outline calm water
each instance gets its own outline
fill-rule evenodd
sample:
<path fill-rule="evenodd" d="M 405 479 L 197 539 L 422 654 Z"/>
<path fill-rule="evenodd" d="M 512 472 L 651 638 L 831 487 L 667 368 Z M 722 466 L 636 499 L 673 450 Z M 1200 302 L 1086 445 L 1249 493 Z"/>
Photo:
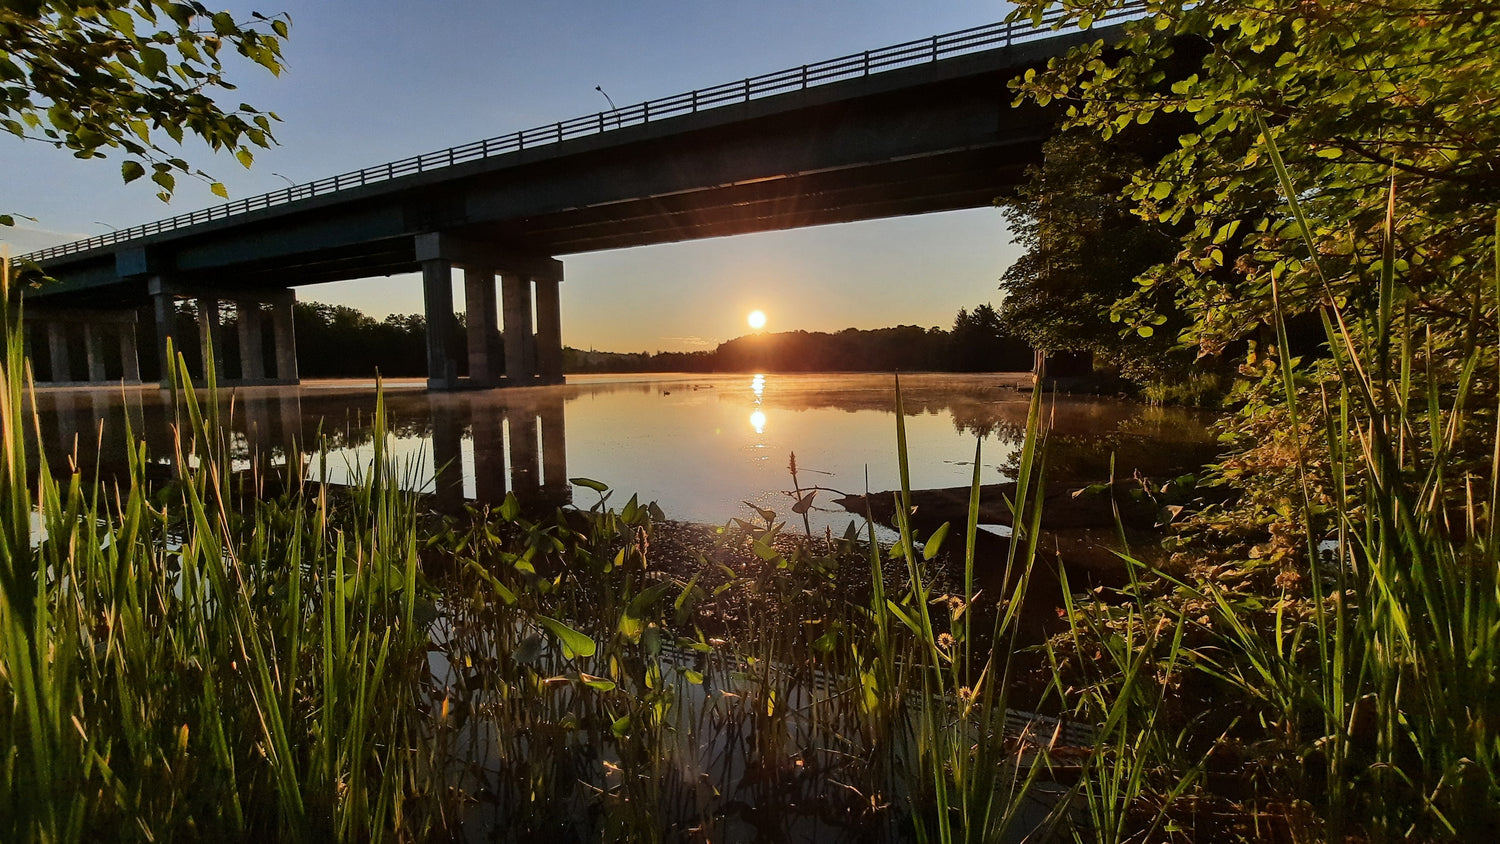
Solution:
<path fill-rule="evenodd" d="M 746 500 L 795 522 L 789 461 L 795 451 L 800 484 L 854 493 L 892 489 L 900 484 L 895 444 L 894 379 L 888 375 L 675 375 L 571 376 L 566 386 L 433 394 L 410 382 L 387 385 L 388 447 L 408 465 L 409 483 L 453 505 L 463 500 L 498 501 L 510 490 L 525 499 L 567 500 L 586 507 L 597 499 L 593 491 L 567 483 L 573 476 L 597 479 L 617 490 L 610 502 L 620 507 L 632 492 L 658 503 L 671 518 L 709 523 L 754 516 Z M 965 486 L 970 482 L 976 438 L 983 438 L 982 479 L 987 483 L 1005 480 L 1025 423 L 1029 394 L 1001 385 L 1022 383 L 1020 375 L 909 375 L 902 378 L 912 483 L 915 488 Z M 296 388 L 250 388 L 222 392 L 245 464 L 254 452 L 281 464 L 292 445 L 309 453 L 321 434 L 329 444 L 327 464 L 308 461 L 307 476 L 343 481 L 373 453 L 370 422 L 376 405 L 373 384 L 314 382 Z M 117 390 L 51 390 L 36 397 L 44 445 L 51 459 L 74 454 L 81 465 L 122 463 L 126 416 L 154 460 L 171 455 L 171 394 L 152 388 Z M 1073 446 L 1061 460 L 1086 464 L 1113 450 L 1164 451 L 1205 437 L 1199 416 L 1113 401 L 1059 397 L 1052 412 L 1056 441 Z M 841 532 L 850 517 L 839 511 L 814 513 L 814 530 L 826 524 Z M 824 492 L 817 502 L 831 509 L 836 493 Z M 434 472 L 434 466 L 453 466 L 457 471 Z"/>

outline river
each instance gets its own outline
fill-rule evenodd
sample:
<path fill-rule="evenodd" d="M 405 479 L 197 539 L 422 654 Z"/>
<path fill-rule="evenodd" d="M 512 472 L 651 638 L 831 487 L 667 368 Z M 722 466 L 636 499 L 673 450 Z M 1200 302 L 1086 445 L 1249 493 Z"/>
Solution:
<path fill-rule="evenodd" d="M 612 487 L 610 504 L 621 507 L 632 493 L 657 504 L 673 519 L 712 524 L 756 516 L 749 503 L 802 526 L 792 509 L 795 489 L 821 488 L 810 516 L 813 530 L 842 532 L 850 517 L 831 502 L 840 493 L 889 490 L 899 485 L 895 419 L 896 377 L 866 374 L 762 375 L 637 374 L 573 376 L 562 386 L 429 394 L 418 381 L 394 381 L 384 386 L 389 449 L 405 466 L 406 483 L 453 507 L 465 502 L 498 503 L 509 491 L 528 502 L 593 504 L 597 493 L 569 483 L 572 478 L 591 478 Z M 983 439 L 981 479 L 987 484 L 1007 480 L 1023 435 L 1029 398 L 1029 374 L 914 374 L 901 376 L 912 487 L 916 489 L 965 486 L 971 481 L 976 440 Z M 311 381 L 300 386 L 223 389 L 218 395 L 243 466 L 257 455 L 279 465 L 293 449 L 304 458 L 306 476 L 341 482 L 369 460 L 376 393 L 373 382 Z M 62 388 L 37 392 L 37 419 L 49 460 L 72 459 L 86 469 L 124 464 L 127 417 L 134 435 L 145 440 L 149 459 L 166 463 L 173 453 L 171 392 L 151 387 L 107 389 Z M 1047 404 L 1054 459 L 1061 470 L 1081 478 L 1107 472 L 1109 455 L 1124 452 L 1141 459 L 1178 453 L 1185 442 L 1201 447 L 1207 437 L 1202 415 L 1109 399 L 1057 395 Z M 795 453 L 798 472 L 795 484 L 789 466 Z M 324 442 L 326 461 L 311 457 Z"/>

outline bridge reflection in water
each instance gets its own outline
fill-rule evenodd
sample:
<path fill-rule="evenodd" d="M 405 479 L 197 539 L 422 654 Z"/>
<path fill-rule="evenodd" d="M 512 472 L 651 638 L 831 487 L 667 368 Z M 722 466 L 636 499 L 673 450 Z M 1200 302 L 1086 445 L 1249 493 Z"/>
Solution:
<path fill-rule="evenodd" d="M 467 503 L 498 504 L 512 491 L 525 506 L 548 507 L 569 502 L 564 395 L 548 390 L 430 394 L 406 390 L 386 392 L 387 449 L 403 469 L 403 484 L 430 496 L 433 508 L 456 513 Z M 227 441 L 236 471 L 258 468 L 278 477 L 287 474 L 345 484 L 373 457 L 375 395 L 369 390 L 246 388 L 219 396 Z M 185 412 L 177 424 L 170 394 L 154 389 L 39 391 L 34 398 L 38 428 L 28 439 L 29 461 L 35 467 L 39 445 L 54 476 L 77 471 L 124 476 L 132 442 L 145 444 L 148 476 L 166 477 L 177 452 L 174 424 L 188 425 Z M 327 462 L 317 461 L 320 443 L 326 444 Z"/>

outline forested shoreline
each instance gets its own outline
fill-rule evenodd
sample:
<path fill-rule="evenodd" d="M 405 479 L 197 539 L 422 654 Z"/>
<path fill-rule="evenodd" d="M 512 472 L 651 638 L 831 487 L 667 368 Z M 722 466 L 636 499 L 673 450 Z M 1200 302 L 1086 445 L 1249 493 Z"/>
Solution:
<path fill-rule="evenodd" d="M 1028 371 L 1033 365 L 1032 349 L 1001 326 L 998 311 L 988 304 L 959 310 L 951 328 L 909 326 L 820 332 L 797 331 L 754 334 L 722 342 L 712 350 L 688 352 L 621 352 L 564 348 L 564 373 L 647 372 L 686 372 L 995 371 Z M 300 374 L 307 378 L 426 377 L 427 322 L 422 314 L 390 315 L 381 321 L 347 306 L 300 301 L 293 308 Z M 199 323 L 185 303 L 177 314 L 177 337 L 196 338 Z M 465 315 L 455 313 L 455 329 L 447 341 L 453 348 L 464 349 Z M 152 348 L 155 330 L 149 320 L 140 321 L 141 347 Z M 195 367 L 201 354 L 198 342 L 183 342 L 178 347 Z M 232 371 L 238 371 L 238 344 L 225 344 L 225 365 Z M 143 378 L 158 379 L 155 361 L 143 361 Z M 467 375 L 467 355 L 455 355 L 460 375 Z M 231 337 L 238 323 L 230 316 L 222 330 Z M 266 328 L 265 344 L 275 340 Z M 503 357 L 504 344 L 495 342 Z"/>

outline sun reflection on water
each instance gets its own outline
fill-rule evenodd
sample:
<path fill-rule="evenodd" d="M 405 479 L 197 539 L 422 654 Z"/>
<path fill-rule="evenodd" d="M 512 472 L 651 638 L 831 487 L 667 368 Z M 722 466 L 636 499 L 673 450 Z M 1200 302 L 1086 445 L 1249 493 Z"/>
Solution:
<path fill-rule="evenodd" d="M 767 421 L 766 415 L 760 410 L 756 410 L 750 414 L 749 421 L 757 434 L 763 434 Z"/>

